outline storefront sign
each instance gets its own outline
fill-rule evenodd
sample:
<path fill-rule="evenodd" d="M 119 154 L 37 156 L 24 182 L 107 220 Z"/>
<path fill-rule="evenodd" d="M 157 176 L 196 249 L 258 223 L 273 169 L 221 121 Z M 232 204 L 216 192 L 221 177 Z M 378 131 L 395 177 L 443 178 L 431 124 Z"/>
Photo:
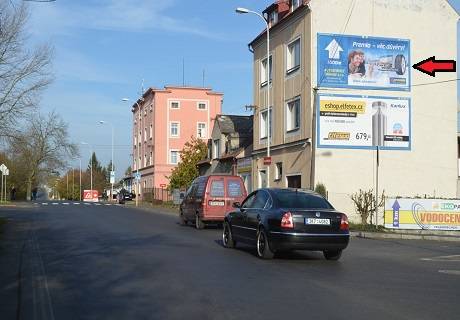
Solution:
<path fill-rule="evenodd" d="M 390 198 L 385 201 L 385 227 L 393 229 L 415 229 L 438 230 L 460 230 L 460 200 L 425 199 L 410 199 L 400 198 L 398 199 Z"/>
<path fill-rule="evenodd" d="M 317 147 L 338 148 L 352 148 L 373 149 L 377 147 L 381 149 L 395 149 L 410 150 L 411 142 L 410 98 L 381 97 L 365 96 L 323 95 L 319 95 L 317 101 Z"/>
<path fill-rule="evenodd" d="M 402 39 L 357 36 L 330 34 L 318 34 L 317 41 L 317 83 L 318 87 L 350 88 L 396 90 L 410 91 L 410 73 L 411 69 L 410 58 L 410 41 Z"/>

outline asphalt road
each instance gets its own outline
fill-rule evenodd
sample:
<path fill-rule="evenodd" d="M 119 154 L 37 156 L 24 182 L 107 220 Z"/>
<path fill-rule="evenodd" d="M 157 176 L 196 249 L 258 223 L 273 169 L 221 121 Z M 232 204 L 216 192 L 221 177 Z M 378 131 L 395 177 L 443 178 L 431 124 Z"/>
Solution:
<path fill-rule="evenodd" d="M 174 215 L 117 206 L 70 204 L 44 202 L 29 208 L 0 209 L 0 217 L 7 217 L 9 221 L 0 239 L 0 319 L 263 319 L 459 319 L 460 265 L 460 248 L 458 243 L 353 239 L 339 262 L 327 261 L 317 252 L 296 252 L 268 261 L 258 259 L 253 248 L 241 246 L 236 249 L 224 249 L 221 244 L 221 229 L 213 228 L 198 231 L 191 227 L 179 226 Z"/>

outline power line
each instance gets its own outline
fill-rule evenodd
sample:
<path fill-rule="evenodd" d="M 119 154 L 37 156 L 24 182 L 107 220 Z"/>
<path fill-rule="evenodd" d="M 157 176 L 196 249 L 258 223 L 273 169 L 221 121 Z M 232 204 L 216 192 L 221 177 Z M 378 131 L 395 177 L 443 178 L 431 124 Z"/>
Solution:
<path fill-rule="evenodd" d="M 459 81 L 460 79 L 460 78 L 455 78 L 457 79 L 453 79 L 441 81 L 436 82 L 424 83 L 411 85 L 411 87 L 425 86 L 430 85 L 440 84 L 445 83 Z"/>

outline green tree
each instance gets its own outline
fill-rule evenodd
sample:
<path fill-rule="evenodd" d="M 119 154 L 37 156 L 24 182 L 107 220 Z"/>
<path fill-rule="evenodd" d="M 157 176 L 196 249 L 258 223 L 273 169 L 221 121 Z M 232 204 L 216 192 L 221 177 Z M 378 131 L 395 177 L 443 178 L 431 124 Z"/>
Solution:
<path fill-rule="evenodd" d="M 207 154 L 207 144 L 203 141 L 192 136 L 190 141 L 186 142 L 180 154 L 180 161 L 177 166 L 173 169 L 171 174 L 168 178 L 170 182 L 169 189 L 184 188 L 190 185 L 193 180 L 197 177 L 199 173 L 197 167 L 197 163 L 202 160 L 206 158 Z"/>
<path fill-rule="evenodd" d="M 132 172 L 132 168 L 130 165 L 125 171 L 125 176 L 131 176 Z"/>

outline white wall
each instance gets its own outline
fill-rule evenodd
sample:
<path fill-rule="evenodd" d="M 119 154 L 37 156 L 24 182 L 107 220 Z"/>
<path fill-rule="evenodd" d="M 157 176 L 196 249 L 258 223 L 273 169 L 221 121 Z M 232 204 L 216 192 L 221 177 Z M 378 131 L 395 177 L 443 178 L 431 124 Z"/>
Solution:
<path fill-rule="evenodd" d="M 412 69 L 412 87 L 410 92 L 359 90 L 327 90 L 327 93 L 337 93 L 344 94 L 411 97 L 412 115 L 412 151 L 381 151 L 379 189 L 384 189 L 387 196 L 398 196 L 434 195 L 438 197 L 456 197 L 457 183 L 457 81 L 425 86 L 416 85 L 457 78 L 455 73 L 439 73 L 433 78 Z M 322 0 L 311 1 L 312 17 L 312 83 L 316 83 L 316 33 L 329 33 L 372 36 L 409 39 L 411 46 L 411 65 L 434 55 L 438 59 L 457 59 L 457 15 L 447 2 L 442 0 L 356 0 L 352 14 L 346 26 L 347 14 L 353 0 Z M 329 192 L 330 200 L 336 208 L 350 214 L 353 220 L 357 219 L 349 196 L 357 190 L 375 188 L 375 151 L 370 150 L 334 149 L 317 149 L 315 181 L 324 183 Z M 322 89 L 318 93 L 326 93 Z"/>

